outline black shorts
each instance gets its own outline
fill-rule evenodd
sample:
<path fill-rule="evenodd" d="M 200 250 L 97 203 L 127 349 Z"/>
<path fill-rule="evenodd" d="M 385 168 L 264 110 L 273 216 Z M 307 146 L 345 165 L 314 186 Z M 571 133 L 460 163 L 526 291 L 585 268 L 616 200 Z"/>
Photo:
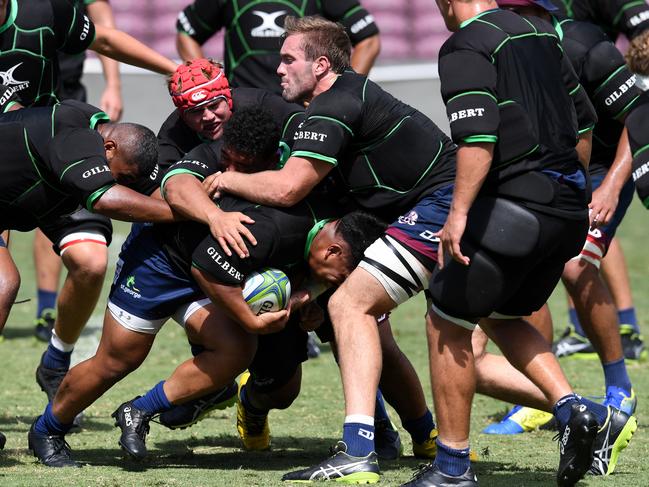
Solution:
<path fill-rule="evenodd" d="M 430 289 L 434 306 L 447 315 L 473 323 L 484 317 L 517 317 L 530 315 L 546 303 L 560 279 L 566 262 L 580 253 L 589 225 L 588 218 L 572 220 L 528 209 L 539 222 L 538 238 L 529 252 L 517 257 L 505 256 L 462 238 L 462 252 L 471 259 L 471 265 L 465 266 L 452 261 L 441 270 L 437 270 L 431 279 Z M 487 262 L 487 272 L 483 275 L 479 267 L 480 262 Z M 480 313 L 475 312 L 476 307 L 481 309 Z"/>
<path fill-rule="evenodd" d="M 280 388 L 289 382 L 302 362 L 307 361 L 307 333 L 299 327 L 299 320 L 291 318 L 285 328 L 281 332 L 265 335 L 259 335 L 257 351 L 249 369 L 251 376 L 249 380 L 259 392 L 268 393 Z"/>
<path fill-rule="evenodd" d="M 80 206 L 75 212 L 65 215 L 57 217 L 50 222 L 40 223 L 39 227 L 53 244 L 53 248 L 56 253 L 61 254 L 58 245 L 63 238 L 71 233 L 93 231 L 98 232 L 104 236 L 106 240 L 106 245 L 109 245 L 112 239 L 112 225 L 111 221 L 108 217 L 98 214 L 93 213 Z"/>

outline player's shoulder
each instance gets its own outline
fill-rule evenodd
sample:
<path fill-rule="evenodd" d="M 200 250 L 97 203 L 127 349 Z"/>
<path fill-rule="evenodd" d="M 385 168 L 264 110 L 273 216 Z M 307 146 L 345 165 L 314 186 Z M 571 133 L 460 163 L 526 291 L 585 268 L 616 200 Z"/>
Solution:
<path fill-rule="evenodd" d="M 563 41 L 565 42 L 569 41 L 576 42 L 588 49 L 602 42 L 610 42 L 605 32 L 598 26 L 593 23 L 566 18 L 560 20 L 557 24 L 563 33 Z"/>
<path fill-rule="evenodd" d="M 84 102 L 73 100 L 64 100 L 53 107 L 53 115 L 54 133 L 66 128 L 73 128 L 94 129 L 97 124 L 109 121 L 108 116 L 99 108 Z"/>
<path fill-rule="evenodd" d="M 51 27 L 54 22 L 54 12 L 55 2 L 59 2 L 62 0 L 31 0 L 28 4 L 25 2 L 10 2 L 10 8 L 16 8 L 14 23 L 23 29 L 29 30 L 30 28 L 37 29 L 45 27 Z"/>
<path fill-rule="evenodd" d="M 345 117 L 350 115 L 356 111 L 360 110 L 366 99 L 368 87 L 372 87 L 374 83 L 364 76 L 351 71 L 344 71 L 329 89 L 314 98 L 307 108 L 306 113 L 306 117 L 308 118 L 314 115 L 344 116 Z"/>

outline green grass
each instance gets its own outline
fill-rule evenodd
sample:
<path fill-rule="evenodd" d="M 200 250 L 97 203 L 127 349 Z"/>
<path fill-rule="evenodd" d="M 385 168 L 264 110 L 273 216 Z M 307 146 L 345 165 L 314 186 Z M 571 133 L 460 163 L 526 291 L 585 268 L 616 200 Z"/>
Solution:
<path fill-rule="evenodd" d="M 35 305 L 33 301 L 15 306 L 6 328 L 4 341 L 0 343 L 0 430 L 8 436 L 7 447 L 0 454 L 0 485 L 57 486 L 258 486 L 281 485 L 280 478 L 283 472 L 319 461 L 340 435 L 343 416 L 343 406 L 339 376 L 331 354 L 326 348 L 322 356 L 305 364 L 302 394 L 288 411 L 272 411 L 270 418 L 274 449 L 270 453 L 247 453 L 240 450 L 236 434 L 234 408 L 215 414 L 192 428 L 182 431 L 170 431 L 153 423 L 148 441 L 150 457 L 139 465 L 123 459 L 117 443 L 118 431 L 112 425 L 110 414 L 121 402 L 143 392 L 169 373 L 190 354 L 182 330 L 176 324 L 168 323 L 161 332 L 149 357 L 141 368 L 116 386 L 87 410 L 84 431 L 67 437 L 77 459 L 87 465 L 81 469 L 49 469 L 38 464 L 27 450 L 26 435 L 31 422 L 45 407 L 45 396 L 34 381 L 34 371 L 45 345 L 32 338 L 32 318 Z M 478 434 L 482 428 L 506 411 L 505 404 L 477 395 L 474 404 L 472 419 L 472 445 L 482 458 L 476 469 L 482 486 L 553 486 L 558 457 L 557 446 L 549 432 L 539 432 L 511 437 L 494 437 Z M 649 440 L 644 433 L 643 413 L 649 400 L 648 365 L 633 364 L 629 368 L 639 399 L 639 429 L 630 446 L 622 455 L 614 476 L 609 479 L 589 477 L 579 485 L 649 485 L 649 470 L 645 460 L 649 454 Z M 630 267 L 635 299 L 641 323 L 649 324 L 649 257 L 645 251 L 648 212 L 635 203 L 620 233 Z M 392 321 L 398 341 L 417 369 L 430 399 L 423 321 L 424 303 L 419 297 L 395 312 Z M 565 371 L 578 392 L 601 395 L 604 381 L 598 362 L 564 361 Z M 34 295 L 30 235 L 15 234 L 11 249 L 21 270 L 23 283 L 19 298 L 26 298 Z M 402 431 L 406 456 L 398 461 L 382 463 L 384 485 L 398 485 L 407 480 L 419 462 L 411 457 L 410 438 Z M 87 352 L 97 340 L 105 301 L 105 296 L 79 346 Z M 557 329 L 563 328 L 566 318 L 564 293 L 559 289 L 551 302 Z M 120 237 L 111 248 L 113 264 Z M 123 225 L 116 225 L 117 232 L 123 235 L 128 229 Z"/>

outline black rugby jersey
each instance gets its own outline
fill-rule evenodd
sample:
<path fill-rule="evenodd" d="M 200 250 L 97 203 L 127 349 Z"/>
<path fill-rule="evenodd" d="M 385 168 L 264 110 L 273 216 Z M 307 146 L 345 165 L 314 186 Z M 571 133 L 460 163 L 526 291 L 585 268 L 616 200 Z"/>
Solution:
<path fill-rule="evenodd" d="M 149 194 L 159 187 L 167 171 L 171 165 L 182 159 L 184 155 L 203 142 L 207 142 L 185 124 L 181 118 L 178 110 L 174 110 L 162 125 L 158 133 L 159 157 L 157 167 L 151 175 L 147 188 L 142 188 L 142 192 Z M 290 137 L 297 126 L 302 120 L 304 109 L 296 104 L 286 102 L 279 96 L 261 89 L 249 88 L 232 88 L 233 111 L 250 107 L 261 107 L 270 111 L 273 117 L 282 130 L 282 137 L 280 144 L 283 161 L 287 158 L 290 144 Z"/>
<path fill-rule="evenodd" d="M 593 143 L 589 169 L 590 174 L 607 172 L 615 158 L 618 141 L 624 127 L 623 122 L 624 118 L 638 101 L 641 91 L 635 84 L 636 77 L 627 67 L 622 55 L 601 29 L 594 24 L 566 19 L 555 20 L 554 24 L 563 46 L 564 50 L 571 62 L 582 85 L 586 91 L 597 112 L 598 121 L 593 132 Z"/>
<path fill-rule="evenodd" d="M 248 227 L 258 241 L 257 246 L 249 246 L 250 256 L 242 260 L 235 254 L 227 256 L 210 234 L 208 226 L 194 222 L 153 226 L 156 238 L 178 270 L 188 275 L 191 264 L 199 267 L 226 285 L 240 285 L 247 274 L 260 268 L 270 266 L 279 268 L 287 272 L 290 267 L 303 261 L 308 234 L 318 221 L 336 216 L 336 210 L 325 199 L 315 195 L 290 208 L 277 208 L 263 206 L 226 194 L 217 204 L 223 211 L 239 211 L 251 217 L 256 222 Z M 221 140 L 213 142 L 201 144 L 179 161 L 172 165 L 162 185 L 173 174 L 185 173 L 191 174 L 201 180 L 223 168 L 221 164 Z"/>
<path fill-rule="evenodd" d="M 284 20 L 286 16 L 302 17 L 312 15 L 320 15 L 330 20 L 342 23 L 345 27 L 353 45 L 379 32 L 372 16 L 355 0 L 196 0 L 179 13 L 177 24 L 178 31 L 186 34 L 202 44 L 218 31 L 225 28 L 225 44 L 224 57 L 226 74 L 232 85 L 262 88 L 281 94 L 280 79 L 276 72 L 280 60 L 279 53 Z"/>
<path fill-rule="evenodd" d="M 646 127 L 649 127 L 649 92 L 644 92 L 641 96 L 637 107 L 630 113 L 625 122 L 628 132 L 631 152 L 633 156 L 632 170 L 632 176 L 635 183 L 636 190 L 644 206 L 649 209 L 649 132 Z"/>
<path fill-rule="evenodd" d="M 453 140 L 457 143 L 490 142 L 495 144 L 491 171 L 483 187 L 495 187 L 505 180 L 532 170 L 547 170 L 567 174 L 573 174 L 580 166 L 575 148 L 577 143 L 578 133 L 592 129 L 596 121 L 595 111 L 561 47 L 558 35 L 551 24 L 537 17 L 524 18 L 510 11 L 494 9 L 482 13 L 462 24 L 461 28 L 449 38 L 440 50 L 439 63 L 442 96 L 446 105 Z"/>
<path fill-rule="evenodd" d="M 44 106 L 51 105 L 57 101 L 55 93 L 58 82 L 58 74 L 57 51 L 73 54 L 81 53 L 92 44 L 95 34 L 94 24 L 66 0 L 11 0 L 8 5 L 7 20 L 0 28 L 0 82 L 5 85 L 15 87 L 24 105 Z"/>
<path fill-rule="evenodd" d="M 64 52 L 58 52 L 59 74 L 60 82 L 56 93 L 59 100 L 63 99 L 61 87 L 65 85 L 75 86 L 79 84 L 83 74 L 83 69 L 86 56 L 85 50 L 77 54 L 67 54 Z M 99 0 L 76 0 L 73 2 L 80 12 L 86 13 L 86 6 Z"/>
<path fill-rule="evenodd" d="M 95 201 L 116 183 L 112 176 L 106 160 L 103 139 L 96 130 L 97 125 L 108 121 L 107 115 L 97 108 L 87 104 L 71 100 L 49 107 L 33 107 L 9 112 L 0 116 L 0 144 L 3 148 L 3 162 L 0 166 L 0 228 L 26 231 L 36 228 L 40 222 L 74 211 L 80 204 L 91 211 Z"/>
<path fill-rule="evenodd" d="M 574 19 L 593 23 L 601 27 L 614 43 L 619 34 L 623 34 L 631 40 L 649 27 L 649 5 L 643 0 L 553 0 L 554 4 L 561 9 L 563 13 Z"/>
<path fill-rule="evenodd" d="M 331 88 L 314 98 L 305 112 L 305 120 L 294 133 L 292 156 L 314 158 L 336 166 L 333 174 L 359 206 L 389 221 L 413 207 L 417 201 L 443 185 L 452 183 L 455 175 L 455 147 L 447 136 L 425 115 L 393 97 L 367 78 L 352 71 L 347 71 L 338 77 Z"/>

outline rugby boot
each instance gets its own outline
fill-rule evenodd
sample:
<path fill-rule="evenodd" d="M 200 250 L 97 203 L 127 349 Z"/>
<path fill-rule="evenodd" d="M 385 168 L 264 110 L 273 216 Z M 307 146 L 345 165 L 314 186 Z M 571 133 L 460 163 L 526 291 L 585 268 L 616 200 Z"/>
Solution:
<path fill-rule="evenodd" d="M 481 432 L 485 434 L 508 435 L 518 434 L 535 430 L 548 423 L 553 418 L 553 414 L 527 407 L 516 405 L 505 415 L 501 421 L 489 425 Z"/>
<path fill-rule="evenodd" d="M 623 389 L 613 386 L 607 388 L 605 401 L 602 403 L 606 406 L 612 406 L 612 407 L 620 410 L 630 416 L 634 414 L 637 406 L 637 399 L 634 389 L 631 390 L 631 395 L 628 397 Z"/>
<path fill-rule="evenodd" d="M 49 308 L 45 308 L 41 313 L 39 317 L 34 320 L 34 326 L 35 324 L 34 333 L 35 337 L 39 340 L 48 343 L 50 341 L 55 322 L 56 310 Z"/>
<path fill-rule="evenodd" d="M 384 460 L 394 460 L 400 457 L 403 453 L 403 447 L 399 433 L 389 419 L 375 422 L 375 435 L 374 439 L 376 452 L 379 459 Z"/>
<path fill-rule="evenodd" d="M 557 483 L 559 487 L 571 487 L 581 480 L 593 463 L 595 441 L 599 428 L 597 417 L 582 404 L 576 403 L 571 406 L 571 415 L 567 424 L 561 429 L 555 439 L 559 440 L 560 460 L 557 475 Z"/>
<path fill-rule="evenodd" d="M 649 357 L 649 353 L 644 344 L 643 338 L 640 334 L 636 333 L 632 326 L 628 325 L 620 325 L 620 333 L 625 360 L 646 361 Z"/>
<path fill-rule="evenodd" d="M 44 352 L 41 358 L 39 365 L 36 370 L 36 380 L 42 391 L 46 393 L 49 402 L 52 402 L 60 385 L 64 378 L 68 370 L 67 368 L 48 368 L 43 365 L 43 358 L 47 352 Z"/>
<path fill-rule="evenodd" d="M 452 476 L 444 473 L 433 463 L 420 466 L 417 472 L 415 472 L 411 480 L 402 485 L 401 487 L 449 487 L 453 486 L 464 487 L 478 487 L 477 477 L 470 466 L 462 476 Z"/>
<path fill-rule="evenodd" d="M 28 448 L 32 451 L 34 456 L 43 464 L 50 467 L 69 467 L 78 468 L 82 466 L 72 459 L 70 447 L 65 440 L 64 436 L 60 435 L 44 435 L 35 431 L 34 427 L 40 416 L 34 422 L 31 427 L 28 434 Z"/>
<path fill-rule="evenodd" d="M 413 446 L 413 453 L 414 457 L 420 459 L 431 460 L 435 458 L 437 451 L 436 439 L 438 435 L 438 431 L 435 427 L 430 433 L 429 438 L 423 442 L 419 443 L 413 440 L 412 442 Z M 469 455 L 472 462 L 476 462 L 479 461 L 479 457 L 475 451 L 471 450 Z"/>
<path fill-rule="evenodd" d="M 223 410 L 235 404 L 237 397 L 237 384 L 234 380 L 230 385 L 213 392 L 180 405 L 174 406 L 169 410 L 162 413 L 158 418 L 159 423 L 168 428 L 173 429 L 184 429 L 193 425 L 200 421 L 210 413 L 215 410 Z"/>
<path fill-rule="evenodd" d="M 558 341 L 554 342 L 551 349 L 557 358 L 561 358 L 566 357 L 584 359 L 596 359 L 599 357 L 588 339 L 576 333 L 572 326 L 568 326 Z"/>
<path fill-rule="evenodd" d="M 636 418 L 625 413 L 615 408 L 609 406 L 607 419 L 604 424 L 597 433 L 594 449 L 594 456 L 590 472 L 596 475 L 609 475 L 614 471 L 621 451 L 627 447 L 633 435 L 637 428 L 637 423 Z"/>
<path fill-rule="evenodd" d="M 250 377 L 250 373 L 247 371 L 241 375 L 237 396 L 237 430 L 245 450 L 254 451 L 261 451 L 270 449 L 271 443 L 269 426 L 267 414 L 260 415 L 252 414 L 245 408 L 241 401 L 241 391 Z"/>
<path fill-rule="evenodd" d="M 121 429 L 121 435 L 118 443 L 127 454 L 136 460 L 141 460 L 146 457 L 147 451 L 145 441 L 150 428 L 149 423 L 151 419 L 152 415 L 145 412 L 133 406 L 133 403 L 139 396 L 120 405 L 111 415 L 115 420 L 115 425 Z"/>
<path fill-rule="evenodd" d="M 378 482 L 380 475 L 378 460 L 376 453 L 372 452 L 363 457 L 357 457 L 351 456 L 346 453 L 347 445 L 340 440 L 333 449 L 332 456 L 320 463 L 312 467 L 306 469 L 288 473 L 283 476 L 281 480 L 303 483 L 330 481 L 341 483 L 356 484 L 369 484 Z"/>

